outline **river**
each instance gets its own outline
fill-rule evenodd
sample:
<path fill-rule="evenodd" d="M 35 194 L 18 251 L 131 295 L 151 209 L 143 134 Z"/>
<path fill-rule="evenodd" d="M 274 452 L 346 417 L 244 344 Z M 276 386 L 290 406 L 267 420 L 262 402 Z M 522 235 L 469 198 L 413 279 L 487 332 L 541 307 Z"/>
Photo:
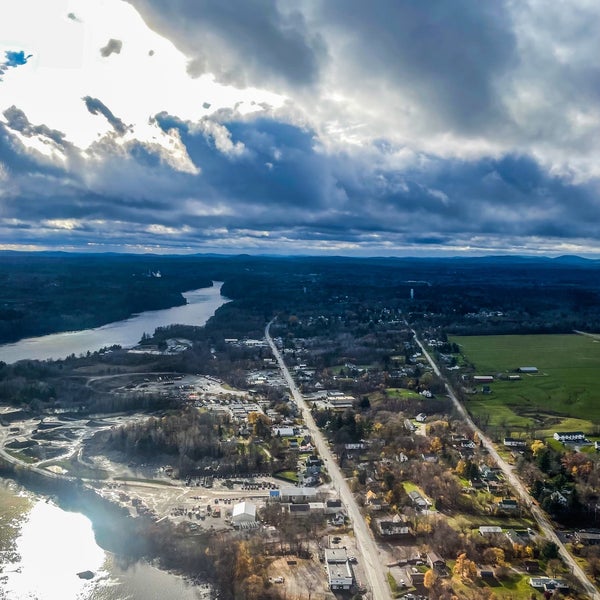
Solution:
<path fill-rule="evenodd" d="M 222 282 L 213 282 L 213 286 L 183 293 L 188 304 L 162 310 L 144 312 L 123 320 L 92 329 L 60 333 L 24 339 L 14 343 L 0 345 L 0 361 L 12 363 L 25 359 L 61 359 L 73 354 L 77 356 L 116 344 L 126 348 L 134 346 L 138 343 L 144 333 L 152 334 L 157 327 L 178 324 L 203 326 L 219 307 L 229 301 L 220 294 Z"/>
<path fill-rule="evenodd" d="M 174 598 L 181 600 L 198 600 L 209 597 L 201 587 L 193 586 L 177 575 L 162 571 L 145 562 L 139 562 L 133 565 L 125 565 L 114 555 L 103 550 L 96 542 L 91 521 L 80 513 L 65 511 L 53 503 L 23 490 L 4 480 L 0 480 L 0 600 L 167 600 Z M 78 573 L 90 570 L 94 577 L 88 580 L 80 578 Z"/>

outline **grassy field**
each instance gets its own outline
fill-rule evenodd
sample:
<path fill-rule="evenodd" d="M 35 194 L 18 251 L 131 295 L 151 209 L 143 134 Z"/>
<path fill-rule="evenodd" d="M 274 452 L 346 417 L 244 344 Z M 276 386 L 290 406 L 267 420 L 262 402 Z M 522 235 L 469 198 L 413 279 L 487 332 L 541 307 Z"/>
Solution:
<path fill-rule="evenodd" d="M 402 388 L 386 388 L 386 396 L 393 398 L 402 398 L 423 399 L 418 393 L 411 390 L 406 389 Z"/>
<path fill-rule="evenodd" d="M 0 555 L 2 559 L 1 563 L 6 563 L 17 559 L 14 542 L 19 533 L 21 525 L 31 507 L 31 502 L 28 497 L 19 495 L 16 491 L 5 482 L 1 480 L 0 485 Z M 0 572 L 2 572 L 2 564 L 0 564 Z"/>
<path fill-rule="evenodd" d="M 600 423 L 600 341 L 588 336 L 567 334 L 554 335 L 482 336 L 452 337 L 451 341 L 458 344 L 467 361 L 475 365 L 476 373 L 482 375 L 513 374 L 521 366 L 534 366 L 540 371 L 536 374 L 521 374 L 521 379 L 516 381 L 496 380 L 490 385 L 492 394 L 486 395 L 479 393 L 468 400 L 468 408 L 476 416 L 489 415 L 489 425 L 517 429 L 535 426 L 539 435 L 551 435 L 554 430 L 582 430 L 590 434 L 594 425 Z"/>

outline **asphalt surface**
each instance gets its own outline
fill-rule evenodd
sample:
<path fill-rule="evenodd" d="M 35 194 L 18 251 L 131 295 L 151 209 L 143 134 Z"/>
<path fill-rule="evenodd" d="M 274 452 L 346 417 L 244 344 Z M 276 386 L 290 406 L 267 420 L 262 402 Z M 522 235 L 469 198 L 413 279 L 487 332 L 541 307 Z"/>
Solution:
<path fill-rule="evenodd" d="M 316 424 L 305 401 L 292 378 L 280 352 L 270 335 L 269 331 L 272 321 L 266 326 L 265 335 L 295 402 L 302 412 L 305 424 L 309 431 L 320 456 L 324 462 L 334 487 L 338 492 L 352 522 L 358 550 L 361 555 L 371 594 L 372 600 L 391 600 L 392 597 L 387 579 L 387 568 L 359 509 L 358 505 L 323 436 Z"/>
<path fill-rule="evenodd" d="M 444 382 L 446 390 L 456 409 L 467 424 L 478 436 L 481 441 L 521 500 L 530 510 L 537 523 L 538 527 L 548 540 L 552 541 L 558 546 L 561 557 L 567 566 L 577 578 L 585 592 L 594 600 L 600 600 L 600 594 L 597 589 L 580 566 L 571 555 L 563 544 L 545 513 L 541 510 L 518 477 L 514 472 L 513 467 L 500 456 L 491 440 L 474 423 L 445 377 L 440 371 L 437 365 L 417 336 L 415 331 L 411 329 L 415 340 L 437 376 Z"/>

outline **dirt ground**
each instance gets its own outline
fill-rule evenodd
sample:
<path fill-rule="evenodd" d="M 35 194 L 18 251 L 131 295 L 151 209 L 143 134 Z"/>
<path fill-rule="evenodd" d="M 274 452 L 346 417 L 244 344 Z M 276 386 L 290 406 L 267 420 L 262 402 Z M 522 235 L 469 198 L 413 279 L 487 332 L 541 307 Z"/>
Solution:
<path fill-rule="evenodd" d="M 284 583 L 273 583 L 274 586 L 281 586 L 285 593 L 286 600 L 334 600 L 335 596 L 328 588 L 326 571 L 323 563 L 319 562 L 316 556 L 311 559 L 303 559 L 291 556 L 276 559 L 269 567 L 269 576 L 273 578 L 283 577 Z"/>

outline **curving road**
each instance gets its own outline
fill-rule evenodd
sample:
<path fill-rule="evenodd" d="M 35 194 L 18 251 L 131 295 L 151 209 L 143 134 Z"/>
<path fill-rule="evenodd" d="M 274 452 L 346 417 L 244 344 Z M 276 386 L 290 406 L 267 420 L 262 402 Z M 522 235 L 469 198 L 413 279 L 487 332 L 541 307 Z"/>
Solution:
<path fill-rule="evenodd" d="M 411 329 L 415 340 L 437 376 L 443 381 L 447 392 L 457 410 L 467 424 L 478 436 L 482 443 L 494 460 L 523 503 L 528 506 L 540 529 L 548 539 L 557 545 L 561 556 L 572 572 L 578 579 L 582 587 L 593 600 L 600 600 L 600 594 L 597 589 L 580 566 L 567 550 L 565 546 L 557 535 L 553 526 L 545 514 L 534 501 L 521 481 L 515 473 L 513 467 L 500 456 L 491 440 L 477 427 L 449 384 L 446 378 L 440 371 L 437 365 L 418 338 L 416 331 Z"/>
<path fill-rule="evenodd" d="M 275 318 L 267 324 L 265 331 L 265 337 L 275 357 L 294 400 L 301 411 L 306 425 L 314 441 L 316 447 L 327 468 L 333 484 L 339 491 L 341 500 L 345 506 L 353 524 L 356 541 L 364 563 L 366 573 L 374 600 L 391 600 L 392 596 L 387 581 L 385 565 L 380 558 L 378 550 L 354 497 L 325 440 L 314 420 L 308 406 L 299 391 L 289 372 L 281 354 L 269 333 L 270 327 Z"/>

